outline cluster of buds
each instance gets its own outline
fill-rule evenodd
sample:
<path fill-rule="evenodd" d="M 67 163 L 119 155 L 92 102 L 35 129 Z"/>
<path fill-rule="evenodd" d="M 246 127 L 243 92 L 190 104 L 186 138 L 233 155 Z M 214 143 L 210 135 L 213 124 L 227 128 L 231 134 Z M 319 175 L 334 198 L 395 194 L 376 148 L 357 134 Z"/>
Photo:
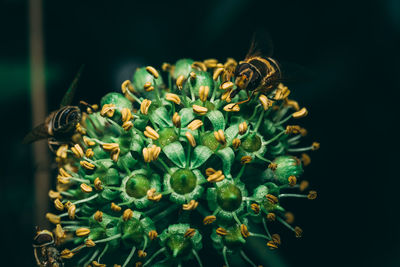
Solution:
<path fill-rule="evenodd" d="M 248 98 L 244 90 L 233 96 L 232 92 L 236 90 L 234 71 L 238 63 L 230 58 L 223 62 L 213 59 L 198 61 L 187 59 L 178 60 L 175 64 L 163 63 L 162 72 L 150 66 L 137 69 L 130 80 L 124 81 L 121 86 L 122 93 L 109 93 L 102 98 L 98 108 L 93 105 L 85 113 L 76 130 L 78 134 L 73 143 L 60 146 L 56 154 L 60 165 L 56 190 L 49 191 L 56 213 L 48 213 L 46 217 L 55 227 L 56 244 L 63 247 L 60 257 L 75 266 L 105 266 L 110 263 L 116 266 L 154 266 L 158 260 L 167 265 L 180 266 L 186 261 L 195 260 L 202 266 L 202 260 L 198 253 L 202 249 L 217 249 L 225 265 L 229 267 L 230 255 L 238 253 L 252 266 L 257 266 L 244 252 L 243 247 L 254 239 L 263 239 L 266 248 L 275 249 L 282 245 L 279 234 L 270 234 L 269 225 L 281 224 L 299 238 L 302 234 L 301 228 L 294 225 L 294 215 L 283 206 L 284 198 L 296 198 L 300 201 L 316 199 L 317 194 L 315 190 L 308 191 L 309 182 L 301 179 L 303 168 L 312 162 L 307 152 L 316 150 L 321 146 L 317 141 L 306 147 L 299 147 L 300 140 L 308 132 L 293 121 L 307 116 L 308 110 L 289 98 L 290 90 L 281 83 L 269 94 L 255 93 L 249 101 L 240 105 L 235 104 Z"/>

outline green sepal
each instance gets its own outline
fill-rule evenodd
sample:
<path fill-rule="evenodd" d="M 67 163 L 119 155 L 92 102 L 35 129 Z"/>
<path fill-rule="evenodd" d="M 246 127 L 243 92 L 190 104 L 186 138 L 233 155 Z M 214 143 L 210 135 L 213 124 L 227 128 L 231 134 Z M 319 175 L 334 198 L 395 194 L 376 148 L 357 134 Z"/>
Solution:
<path fill-rule="evenodd" d="M 149 114 L 150 115 L 150 119 L 160 127 L 162 128 L 166 127 L 170 127 L 173 126 L 172 121 L 167 109 L 163 106 L 158 108 Z"/>
<path fill-rule="evenodd" d="M 163 82 L 161 75 L 156 79 L 149 73 L 147 71 L 145 67 L 141 68 L 138 68 L 135 72 L 132 79 L 132 83 L 134 87 L 135 91 L 136 91 L 143 95 L 147 98 L 151 99 L 155 99 L 156 94 L 153 89 L 153 91 L 148 92 L 144 90 L 144 85 L 148 82 L 149 82 L 155 87 L 160 86 L 164 83 Z"/>
<path fill-rule="evenodd" d="M 231 147 L 227 147 L 226 148 L 219 150 L 215 153 L 221 159 L 223 166 L 223 172 L 226 177 L 231 178 L 232 178 L 230 171 L 235 158 L 235 154 Z"/>
<path fill-rule="evenodd" d="M 213 153 L 208 147 L 199 145 L 194 150 L 193 155 L 191 159 L 190 165 L 190 169 L 194 169 L 199 167 L 208 160 L 208 159 Z"/>
<path fill-rule="evenodd" d="M 106 104 L 114 104 L 116 107 L 113 117 L 111 119 L 115 121 L 119 121 L 121 118 L 121 111 L 123 108 L 127 108 L 131 110 L 132 110 L 133 107 L 131 102 L 121 94 L 116 92 L 112 92 L 107 94 L 101 99 L 100 104 L 102 106 Z"/>
<path fill-rule="evenodd" d="M 134 159 L 131 153 L 130 154 L 129 152 L 124 155 L 119 157 L 117 164 L 118 168 L 121 170 L 129 169 L 133 169 L 136 164 L 139 161 L 135 159 Z"/>
<path fill-rule="evenodd" d="M 114 226 L 116 227 L 108 228 L 105 230 L 107 237 L 115 236 L 116 235 L 120 233 L 120 228 L 118 226 Z M 120 239 L 118 238 L 107 242 L 109 246 L 110 251 L 112 251 L 118 249 L 120 246 Z"/>
<path fill-rule="evenodd" d="M 181 126 L 184 127 L 189 124 L 193 119 L 194 121 L 195 115 L 192 108 L 184 108 L 179 111 L 179 114 L 181 118 Z"/>
<path fill-rule="evenodd" d="M 221 129 L 224 130 L 225 128 L 225 120 L 224 116 L 221 111 L 216 110 L 215 110 L 208 112 L 206 115 L 208 119 L 209 119 L 213 126 L 213 131 L 217 131 Z"/>
<path fill-rule="evenodd" d="M 186 78 L 192 70 L 191 66 L 194 61 L 191 59 L 180 59 L 175 63 L 175 67 L 172 74 L 172 77 L 175 79 L 182 75 Z"/>
<path fill-rule="evenodd" d="M 138 246 L 144 241 L 144 230 L 140 222 L 137 218 L 132 217 L 128 220 L 121 223 L 122 235 L 121 239 L 123 244 L 127 247 Z"/>
<path fill-rule="evenodd" d="M 116 199 L 120 193 L 119 191 L 114 191 L 110 189 L 104 188 L 100 194 L 101 199 L 108 201 L 112 201 Z M 99 200 L 99 201 L 103 202 L 100 200 Z"/>
<path fill-rule="evenodd" d="M 177 166 L 180 168 L 184 168 L 186 167 L 186 163 L 185 154 L 184 150 L 180 142 L 177 141 L 177 142 L 172 143 L 164 147 L 162 150 L 167 157 Z"/>

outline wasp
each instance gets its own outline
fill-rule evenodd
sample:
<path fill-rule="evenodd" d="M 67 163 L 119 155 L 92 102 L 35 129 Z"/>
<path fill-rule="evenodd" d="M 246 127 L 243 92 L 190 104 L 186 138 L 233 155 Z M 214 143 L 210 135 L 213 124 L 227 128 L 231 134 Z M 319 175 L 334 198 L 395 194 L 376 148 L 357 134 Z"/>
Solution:
<path fill-rule="evenodd" d="M 256 92 L 261 92 L 268 95 L 275 89 L 281 80 L 282 74 L 279 63 L 274 58 L 263 56 L 257 48 L 257 44 L 254 36 L 248 53 L 243 61 L 240 61 L 234 70 L 233 75 L 236 86 L 236 89 L 231 92 L 230 97 L 231 99 L 237 95 L 242 90 L 246 91 L 248 98 L 235 104 L 239 105 L 248 102 Z"/>
<path fill-rule="evenodd" d="M 37 266 L 44 267 L 60 267 L 64 266 L 62 259 L 58 250 L 55 245 L 55 241 L 54 238 L 53 233 L 47 230 L 41 230 L 37 227 L 37 232 L 34 238 L 33 249 L 34 247 L 34 255 L 36 260 Z"/>
<path fill-rule="evenodd" d="M 43 139 L 47 138 L 49 147 L 54 153 L 58 146 L 65 143 L 68 143 L 75 132 L 77 124 L 79 123 L 82 117 L 81 109 L 77 106 L 70 105 L 72 101 L 83 67 L 82 66 L 75 77 L 62 100 L 59 109 L 54 111 L 49 114 L 43 123 L 37 126 L 25 136 L 23 143 L 28 144 Z M 81 101 L 81 104 L 86 104 L 85 102 Z"/>

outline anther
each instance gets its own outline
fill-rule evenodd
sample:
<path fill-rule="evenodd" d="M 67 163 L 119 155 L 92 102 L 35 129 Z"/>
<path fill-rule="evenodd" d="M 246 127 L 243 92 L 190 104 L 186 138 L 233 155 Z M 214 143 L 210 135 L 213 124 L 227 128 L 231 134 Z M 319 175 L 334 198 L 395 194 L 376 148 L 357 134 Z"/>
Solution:
<path fill-rule="evenodd" d="M 318 150 L 320 147 L 320 143 L 316 142 L 313 142 L 312 145 L 312 150 Z"/>
<path fill-rule="evenodd" d="M 95 165 L 87 161 L 80 161 L 80 165 L 84 168 L 88 170 L 93 170 L 95 167 Z"/>
<path fill-rule="evenodd" d="M 313 190 L 311 190 L 307 196 L 307 197 L 309 200 L 313 200 L 317 198 L 317 192 Z"/>
<path fill-rule="evenodd" d="M 123 216 L 122 217 L 124 221 L 127 221 L 133 217 L 133 212 L 132 210 L 128 208 L 129 209 L 127 209 L 123 212 Z"/>
<path fill-rule="evenodd" d="M 127 92 L 127 88 L 130 92 L 135 93 L 134 87 L 133 86 L 130 80 L 125 80 L 121 85 L 121 90 L 123 94 L 126 94 Z"/>
<path fill-rule="evenodd" d="M 180 128 L 181 126 L 181 119 L 180 115 L 176 112 L 175 112 L 172 118 L 172 121 L 174 125 L 176 128 Z"/>
<path fill-rule="evenodd" d="M 206 171 L 206 175 L 209 176 L 215 173 L 217 171 L 215 169 L 211 168 L 207 168 Z"/>
<path fill-rule="evenodd" d="M 197 69 L 203 71 L 207 71 L 207 67 L 206 66 L 203 62 L 196 61 L 192 63 L 191 67 L 195 69 Z"/>
<path fill-rule="evenodd" d="M 68 249 L 64 249 L 60 254 L 61 258 L 68 259 L 72 258 L 74 255 L 75 254 Z"/>
<path fill-rule="evenodd" d="M 94 219 L 99 222 L 102 222 L 103 216 L 103 212 L 102 212 L 98 210 L 99 211 L 96 211 L 94 215 Z"/>
<path fill-rule="evenodd" d="M 83 138 L 84 143 L 88 146 L 93 146 L 97 144 L 89 138 L 85 136 Z"/>
<path fill-rule="evenodd" d="M 68 215 L 71 220 L 75 219 L 76 205 L 73 204 L 69 206 L 68 209 Z"/>
<path fill-rule="evenodd" d="M 250 232 L 248 230 L 246 225 L 245 224 L 241 224 L 240 228 L 242 236 L 245 238 L 249 237 L 250 236 Z"/>
<path fill-rule="evenodd" d="M 61 220 L 62 219 L 58 216 L 52 213 L 46 213 L 46 219 L 49 219 L 47 220 L 54 224 L 59 224 Z"/>
<path fill-rule="evenodd" d="M 150 126 L 146 126 L 144 133 L 145 136 L 153 140 L 157 140 L 159 138 L 159 134 L 151 127 Z"/>
<path fill-rule="evenodd" d="M 159 74 L 155 68 L 151 66 L 147 66 L 146 69 L 146 71 L 152 75 L 153 77 L 157 79 L 159 76 Z"/>
<path fill-rule="evenodd" d="M 221 75 L 224 70 L 224 68 L 222 67 L 218 67 L 220 68 L 216 68 L 213 73 L 213 80 L 216 81 L 220 75 Z"/>
<path fill-rule="evenodd" d="M 75 233 L 77 235 L 75 236 L 81 237 L 86 236 L 90 234 L 90 229 L 86 228 L 81 228 L 77 229 Z"/>
<path fill-rule="evenodd" d="M 102 184 L 102 183 L 99 177 L 97 177 L 94 181 L 94 186 L 96 190 L 101 190 L 103 189 Z"/>
<path fill-rule="evenodd" d="M 285 218 L 287 223 L 292 224 L 294 221 L 294 214 L 291 212 L 286 212 L 285 214 Z"/>
<path fill-rule="evenodd" d="M 122 124 L 122 128 L 126 131 L 129 131 L 133 126 L 133 122 L 131 121 L 127 121 Z"/>
<path fill-rule="evenodd" d="M 185 81 L 185 77 L 182 75 L 181 75 L 177 78 L 176 82 L 176 86 L 177 86 L 179 90 L 182 90 L 184 81 Z"/>
<path fill-rule="evenodd" d="M 58 239 L 62 239 L 66 237 L 66 234 L 61 225 L 62 224 L 57 224 L 55 230 L 54 229 L 55 234 Z"/>
<path fill-rule="evenodd" d="M 87 193 L 89 193 L 93 191 L 93 188 L 91 186 L 84 183 L 83 182 L 80 186 L 82 192 Z"/>
<path fill-rule="evenodd" d="M 85 242 L 86 247 L 92 247 L 96 246 L 96 245 L 92 239 L 87 239 Z"/>
<path fill-rule="evenodd" d="M 113 117 L 113 116 L 115 112 L 115 104 L 104 104 L 100 112 L 100 115 L 103 116 Z"/>
<path fill-rule="evenodd" d="M 307 189 L 309 185 L 309 182 L 305 180 L 304 180 L 302 181 L 301 182 L 299 188 L 300 191 L 303 191 Z"/>
<path fill-rule="evenodd" d="M 250 207 L 251 207 L 251 209 L 255 212 L 253 213 L 258 214 L 260 210 L 260 205 L 256 204 L 257 203 L 252 203 Z"/>
<path fill-rule="evenodd" d="M 64 210 L 64 206 L 61 201 L 57 198 L 57 199 L 54 200 L 54 205 L 56 209 L 60 211 Z"/>
<path fill-rule="evenodd" d="M 157 202 L 161 200 L 162 196 L 162 194 L 158 193 L 157 193 L 155 188 L 152 188 L 147 191 L 147 198 L 152 201 Z"/>
<path fill-rule="evenodd" d="M 184 235 L 185 238 L 190 238 L 194 236 L 196 232 L 197 231 L 193 228 L 189 228 L 189 230 L 188 228 Z"/>
<path fill-rule="evenodd" d="M 121 111 L 121 118 L 123 122 L 124 122 L 128 121 L 132 119 L 132 114 L 129 108 L 123 108 Z"/>
<path fill-rule="evenodd" d="M 66 144 L 62 145 L 58 148 L 56 152 L 56 156 L 64 159 L 67 158 L 67 154 L 68 146 L 69 145 Z"/>
<path fill-rule="evenodd" d="M 296 112 L 292 114 L 292 117 L 295 118 L 300 118 L 304 117 L 308 115 L 308 112 L 306 108 L 304 106 L 303 108 Z"/>
<path fill-rule="evenodd" d="M 181 103 L 181 100 L 178 95 L 171 93 L 166 93 L 166 98 L 167 100 L 172 102 L 178 105 L 182 104 Z"/>
<path fill-rule="evenodd" d="M 290 186 L 292 186 L 296 185 L 297 181 L 297 178 L 293 175 L 292 175 L 288 177 L 288 181 Z"/>
<path fill-rule="evenodd" d="M 219 170 L 214 173 L 208 176 L 207 181 L 212 183 L 219 182 L 223 180 L 224 180 L 225 176 L 223 175 L 221 170 Z"/>
<path fill-rule="evenodd" d="M 238 149 L 238 148 L 241 144 L 241 143 L 240 139 L 236 138 L 234 140 L 233 138 L 232 145 L 234 149 Z"/>
<path fill-rule="evenodd" d="M 268 201 L 272 204 L 277 204 L 278 202 L 278 198 L 275 196 L 271 194 L 268 194 L 265 196 Z"/>
<path fill-rule="evenodd" d="M 276 220 L 276 216 L 275 213 L 268 213 L 266 216 L 267 220 L 270 221 L 271 221 L 271 222 Z"/>
<path fill-rule="evenodd" d="M 116 212 L 122 211 L 121 210 L 122 208 L 114 203 L 113 201 L 111 204 L 111 210 L 115 211 Z"/>
<path fill-rule="evenodd" d="M 150 230 L 152 231 L 149 231 L 148 235 L 151 241 L 152 240 L 153 240 L 157 238 L 158 237 L 158 233 L 154 230 Z"/>
<path fill-rule="evenodd" d="M 171 68 L 171 64 L 164 62 L 162 65 L 161 69 L 166 72 L 167 70 L 168 72 Z"/>
<path fill-rule="evenodd" d="M 85 156 L 89 158 L 92 158 L 94 155 L 94 153 L 92 149 L 90 148 L 88 148 L 85 153 Z"/>
<path fill-rule="evenodd" d="M 197 207 L 199 203 L 197 201 L 193 200 L 192 199 L 189 203 L 185 204 L 182 205 L 182 209 L 185 210 L 195 210 Z"/>
<path fill-rule="evenodd" d="M 245 121 L 243 121 L 243 122 L 239 124 L 239 134 L 242 135 L 246 133 L 248 128 L 247 122 Z"/>
<path fill-rule="evenodd" d="M 102 145 L 103 149 L 107 151 L 111 151 L 115 149 L 119 148 L 119 144 L 117 143 L 105 143 L 103 144 Z"/>
<path fill-rule="evenodd" d="M 225 145 L 226 144 L 226 140 L 224 132 L 221 128 L 220 130 L 214 132 L 214 136 L 217 141 L 222 145 Z"/>
<path fill-rule="evenodd" d="M 230 81 L 226 81 L 228 82 L 225 82 L 220 85 L 220 89 L 225 90 L 229 90 L 233 88 L 234 84 L 234 83 Z"/>
<path fill-rule="evenodd" d="M 212 223 L 216 220 L 216 216 L 212 215 L 208 215 L 210 216 L 206 216 L 203 220 L 203 224 L 205 225 L 208 225 Z"/>
<path fill-rule="evenodd" d="M 188 131 L 185 133 L 185 135 L 189 142 L 192 147 L 195 147 L 196 146 L 196 142 L 192 134 Z"/>
<path fill-rule="evenodd" d="M 60 199 L 62 199 L 62 197 L 60 193 L 60 192 L 55 191 L 51 190 L 49 190 L 48 196 L 52 199 L 57 199 L 55 198 Z"/>
<path fill-rule="evenodd" d="M 252 161 L 252 157 L 250 156 L 243 156 L 240 161 L 242 165 L 250 163 Z"/>
<path fill-rule="evenodd" d="M 151 91 L 155 90 L 154 89 L 154 87 L 153 87 L 151 82 L 150 81 L 146 82 L 143 86 L 143 89 L 148 92 Z"/>
<path fill-rule="evenodd" d="M 72 148 L 71 146 L 71 150 L 77 158 L 82 158 L 84 155 L 84 153 L 82 148 L 79 144 L 75 144 Z"/>
<path fill-rule="evenodd" d="M 192 107 L 194 112 L 199 115 L 205 115 L 208 111 L 209 110 L 205 107 L 204 107 L 197 105 L 193 105 Z"/>
<path fill-rule="evenodd" d="M 275 169 L 276 171 L 277 165 L 276 163 L 275 163 L 270 163 L 268 166 L 268 168 L 274 171 Z"/>
<path fill-rule="evenodd" d="M 264 109 L 264 110 L 268 110 L 273 104 L 274 102 L 266 97 L 265 95 L 260 95 L 259 98 L 260 101 Z"/>
<path fill-rule="evenodd" d="M 207 68 L 215 68 L 218 62 L 218 61 L 219 60 L 215 59 L 211 58 L 213 59 L 207 59 L 202 62 L 205 64 Z"/>
<path fill-rule="evenodd" d="M 268 248 L 272 250 L 279 248 L 278 247 L 277 245 L 274 241 L 270 240 L 272 241 L 268 241 L 267 244 Z"/>
<path fill-rule="evenodd" d="M 302 237 L 303 231 L 300 227 L 297 226 L 294 228 L 295 236 L 298 238 Z"/>
<path fill-rule="evenodd" d="M 225 105 L 223 109 L 224 111 L 229 112 L 239 112 L 240 110 L 240 108 L 238 104 L 234 103 L 230 103 L 230 104 Z"/>
<path fill-rule="evenodd" d="M 199 87 L 199 97 L 202 102 L 208 101 L 207 100 L 210 89 L 209 86 L 203 86 L 203 85 Z"/>
<path fill-rule="evenodd" d="M 285 101 L 285 105 L 291 107 L 297 111 L 301 110 L 300 109 L 299 105 L 297 101 L 288 99 L 286 97 Z"/>
<path fill-rule="evenodd" d="M 141 104 L 140 109 L 140 110 L 143 115 L 147 115 L 148 113 L 149 108 L 152 102 L 151 100 L 145 99 L 144 99 Z"/>
<path fill-rule="evenodd" d="M 197 130 L 199 128 L 203 125 L 203 122 L 201 120 L 195 119 L 197 120 L 194 120 L 188 124 L 187 128 L 193 131 Z"/>
<path fill-rule="evenodd" d="M 144 258 L 148 255 L 147 254 L 146 252 L 142 250 L 138 250 L 138 257 L 140 258 Z"/>
<path fill-rule="evenodd" d="M 106 264 L 100 264 L 100 263 L 96 261 L 92 261 L 92 263 L 93 267 L 106 267 Z"/>
<path fill-rule="evenodd" d="M 196 79 L 197 76 L 195 72 L 191 71 L 193 72 L 190 72 L 189 76 L 190 74 L 190 78 L 192 81 Z"/>
<path fill-rule="evenodd" d="M 225 228 L 220 227 L 216 229 L 216 233 L 221 236 L 224 236 L 228 234 L 227 230 L 223 229 Z"/>

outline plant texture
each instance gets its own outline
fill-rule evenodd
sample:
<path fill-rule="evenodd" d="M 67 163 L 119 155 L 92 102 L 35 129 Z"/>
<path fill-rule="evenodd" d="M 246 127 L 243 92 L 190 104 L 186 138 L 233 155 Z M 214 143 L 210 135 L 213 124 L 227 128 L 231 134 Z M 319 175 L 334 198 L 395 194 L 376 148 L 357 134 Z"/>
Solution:
<path fill-rule="evenodd" d="M 66 264 L 82 266 L 129 266 L 183 266 L 187 260 L 195 260 L 202 266 L 199 250 L 217 250 L 228 267 L 231 253 L 238 253 L 252 266 L 256 266 L 246 255 L 242 249 L 250 238 L 262 238 L 270 249 L 277 249 L 281 243 L 279 235 L 270 233 L 269 229 L 272 224 L 283 224 L 299 238 L 303 232 L 298 226 L 292 226 L 293 217 L 281 204 L 281 200 L 288 197 L 311 199 L 316 198 L 316 191 L 307 191 L 308 182 L 300 180 L 304 166 L 310 164 L 310 157 L 303 152 L 318 149 L 319 144 L 315 142 L 307 147 L 298 148 L 301 137 L 306 134 L 306 130 L 295 124 L 286 124 L 307 115 L 307 110 L 288 98 L 290 91 L 282 83 L 269 95 L 255 94 L 250 101 L 239 106 L 234 103 L 247 98 L 246 92 L 242 91 L 230 100 L 230 94 L 236 87 L 230 70 L 236 66 L 236 60 L 228 59 L 224 64 L 212 59 L 199 62 L 182 58 L 173 65 L 165 63 L 161 73 L 152 67 L 138 68 L 131 79 L 122 83 L 122 93 L 111 92 L 103 97 L 99 106 L 93 104 L 84 114 L 71 144 L 61 146 L 57 151 L 57 160 L 59 167 L 56 190 L 48 192 L 59 214 L 47 213 L 47 218 L 56 225 L 54 232 L 58 244 L 64 248 L 60 253 Z M 262 233 L 252 226 L 261 225 Z"/>

